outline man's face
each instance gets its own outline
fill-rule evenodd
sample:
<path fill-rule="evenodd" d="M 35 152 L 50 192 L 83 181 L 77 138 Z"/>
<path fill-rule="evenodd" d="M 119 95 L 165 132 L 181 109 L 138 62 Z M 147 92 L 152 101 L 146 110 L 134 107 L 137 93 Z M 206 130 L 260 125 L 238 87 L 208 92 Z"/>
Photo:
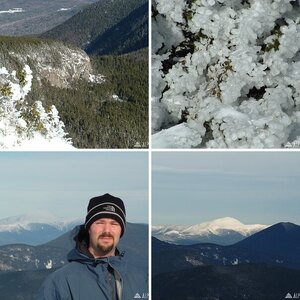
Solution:
<path fill-rule="evenodd" d="M 90 242 L 89 246 L 89 250 L 93 255 L 95 257 L 111 256 L 115 255 L 115 250 L 120 238 L 121 232 L 121 227 L 119 223 L 113 219 L 107 218 L 102 218 L 97 220 L 90 226 L 89 230 Z"/>

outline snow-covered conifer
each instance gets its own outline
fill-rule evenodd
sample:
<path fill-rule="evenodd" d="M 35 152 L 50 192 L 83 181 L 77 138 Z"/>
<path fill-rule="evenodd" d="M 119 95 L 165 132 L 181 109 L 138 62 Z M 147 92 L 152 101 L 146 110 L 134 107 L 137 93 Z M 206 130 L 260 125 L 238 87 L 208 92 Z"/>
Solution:
<path fill-rule="evenodd" d="M 59 148 L 71 148 L 71 141 L 66 136 L 63 122 L 59 119 L 58 112 L 54 106 L 45 110 L 41 102 L 37 100 L 34 104 L 30 105 L 25 100 L 28 93 L 30 92 L 32 83 L 32 72 L 29 66 L 26 64 L 22 70 L 9 72 L 5 67 L 0 68 L 0 148 L 5 149 L 22 149 L 23 147 L 28 148 L 28 145 L 31 144 L 31 149 L 39 149 L 46 147 L 55 148 L 54 144 L 59 146 Z"/>

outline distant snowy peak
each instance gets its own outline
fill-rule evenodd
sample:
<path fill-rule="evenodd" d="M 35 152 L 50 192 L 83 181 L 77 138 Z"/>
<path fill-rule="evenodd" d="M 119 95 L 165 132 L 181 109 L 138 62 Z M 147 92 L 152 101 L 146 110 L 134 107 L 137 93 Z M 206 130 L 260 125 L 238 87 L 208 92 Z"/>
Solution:
<path fill-rule="evenodd" d="M 59 230 L 64 230 L 71 225 L 80 223 L 81 220 L 78 219 L 74 220 L 66 220 L 62 218 L 55 217 L 55 216 L 48 213 L 42 212 L 38 212 L 34 214 L 25 214 L 17 216 L 8 217 L 0 220 L 0 232 L 4 232 L 6 231 L 10 232 L 24 230 L 30 230 L 38 224 L 46 224 L 54 227 Z"/>
<path fill-rule="evenodd" d="M 172 242 L 180 244 L 182 243 L 186 244 L 190 243 L 203 242 L 219 242 L 223 244 L 229 244 L 240 240 L 251 235 L 268 227 L 268 225 L 254 224 L 246 225 L 236 219 L 229 217 L 225 217 L 202 223 L 190 226 L 152 226 L 152 235 L 164 241 Z"/>
<path fill-rule="evenodd" d="M 238 220 L 234 218 L 228 217 L 220 218 L 212 221 L 199 224 L 188 227 L 182 231 L 182 234 L 196 235 L 210 233 L 218 235 L 225 230 L 231 230 L 239 233 L 245 236 L 247 236 L 256 232 L 264 229 L 269 226 L 258 224 L 245 225 Z"/>

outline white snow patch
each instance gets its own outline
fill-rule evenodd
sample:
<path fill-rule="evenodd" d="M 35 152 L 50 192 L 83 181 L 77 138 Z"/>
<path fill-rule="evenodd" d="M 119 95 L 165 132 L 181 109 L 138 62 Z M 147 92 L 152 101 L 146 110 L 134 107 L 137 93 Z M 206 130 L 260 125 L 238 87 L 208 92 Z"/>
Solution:
<path fill-rule="evenodd" d="M 39 263 L 40 263 L 39 259 L 35 259 L 35 264 L 36 268 L 39 268 Z"/>
<path fill-rule="evenodd" d="M 18 145 L 17 145 L 10 149 L 12 149 L 16 151 L 67 151 L 76 150 L 76 148 L 71 145 L 71 144 L 60 138 L 54 138 L 50 140 L 46 139 L 41 135 L 40 134 L 36 134 L 34 138 L 29 140 L 25 140 Z M 12 138 L 13 140 L 13 137 L 9 137 Z"/>
<path fill-rule="evenodd" d="M 191 264 L 191 265 L 196 266 L 200 266 L 204 264 L 200 261 L 194 258 L 186 256 L 185 259 L 185 260 Z"/>
<path fill-rule="evenodd" d="M 125 101 L 120 98 L 119 97 L 119 96 L 115 94 L 113 95 L 112 96 L 113 100 L 116 101 L 120 102 L 124 102 Z"/>
<path fill-rule="evenodd" d="M 26 11 L 22 8 L 12 8 L 14 9 L 10 9 L 6 11 L 0 11 L 0 14 L 8 14 L 19 13 L 24 12 Z"/>
<path fill-rule="evenodd" d="M 194 123 L 190 122 L 189 124 L 185 123 L 180 124 L 167 129 L 162 130 L 152 135 L 152 147 L 155 148 L 191 148 L 196 146 L 200 144 L 202 140 L 201 136 L 198 130 L 199 129 L 195 130 Z"/>
<path fill-rule="evenodd" d="M 100 74 L 95 75 L 93 74 L 89 74 L 89 81 L 92 83 L 100 84 L 105 82 L 106 80 L 104 75 Z"/>
<path fill-rule="evenodd" d="M 45 264 L 46 269 L 52 269 L 53 267 L 53 263 L 51 259 L 48 261 L 47 260 L 47 264 Z"/>
<path fill-rule="evenodd" d="M 67 11 L 73 9 L 71 8 L 61 8 L 56 11 Z"/>
<path fill-rule="evenodd" d="M 219 259 L 219 255 L 218 254 L 214 254 L 213 256 L 215 260 L 218 260 Z"/>
<path fill-rule="evenodd" d="M 26 255 L 24 256 L 25 262 L 30 262 L 31 258 L 30 256 Z"/>

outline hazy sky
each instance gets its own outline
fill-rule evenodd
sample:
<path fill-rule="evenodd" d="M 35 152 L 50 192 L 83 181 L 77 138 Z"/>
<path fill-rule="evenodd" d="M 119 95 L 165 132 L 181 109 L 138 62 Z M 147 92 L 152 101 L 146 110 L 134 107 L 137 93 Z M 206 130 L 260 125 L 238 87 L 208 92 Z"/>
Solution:
<path fill-rule="evenodd" d="M 148 223 L 148 152 L 112 152 L 0 152 L 0 188 L 1 192 L 0 205 L 0 219 L 11 216 L 39 212 L 45 212 L 69 219 L 85 217 L 88 201 L 92 197 L 108 193 L 123 199 L 126 207 L 128 221 Z"/>
<path fill-rule="evenodd" d="M 272 224 L 283 221 L 289 221 L 300 225 L 300 152 L 226 152 L 182 152 L 162 153 L 156 152 L 152 153 L 152 225 L 169 224 L 196 224 L 227 216 L 236 218 L 246 224 L 256 223 L 267 224 Z"/>

